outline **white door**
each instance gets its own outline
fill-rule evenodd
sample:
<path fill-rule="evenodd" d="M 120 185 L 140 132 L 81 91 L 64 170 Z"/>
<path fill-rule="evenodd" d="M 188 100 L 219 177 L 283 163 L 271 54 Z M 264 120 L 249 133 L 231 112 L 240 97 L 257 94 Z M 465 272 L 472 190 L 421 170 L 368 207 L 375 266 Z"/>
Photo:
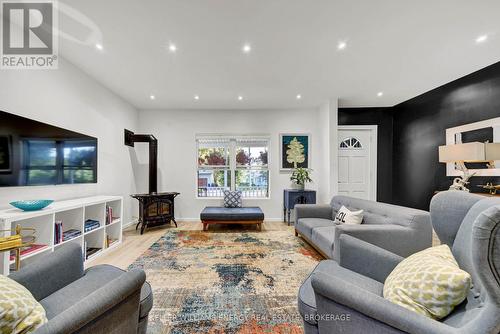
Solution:
<path fill-rule="evenodd" d="M 338 135 L 338 156 L 339 166 L 338 171 L 339 185 L 338 190 L 339 194 L 363 199 L 376 200 L 377 150 L 377 126 L 339 126 Z"/>

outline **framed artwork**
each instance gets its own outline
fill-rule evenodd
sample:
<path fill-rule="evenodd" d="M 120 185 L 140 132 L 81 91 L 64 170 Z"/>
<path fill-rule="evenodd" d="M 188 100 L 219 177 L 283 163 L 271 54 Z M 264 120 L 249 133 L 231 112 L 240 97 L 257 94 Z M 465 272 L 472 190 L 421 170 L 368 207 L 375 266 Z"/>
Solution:
<path fill-rule="evenodd" d="M 280 171 L 291 171 L 295 168 L 301 167 L 304 168 L 310 168 L 310 156 L 311 152 L 310 147 L 310 134 L 292 134 L 287 133 L 285 134 L 280 134 Z"/>
<path fill-rule="evenodd" d="M 9 136 L 0 136 L 0 173 L 3 172 L 10 172 L 12 171 L 11 160 L 11 141 Z"/>

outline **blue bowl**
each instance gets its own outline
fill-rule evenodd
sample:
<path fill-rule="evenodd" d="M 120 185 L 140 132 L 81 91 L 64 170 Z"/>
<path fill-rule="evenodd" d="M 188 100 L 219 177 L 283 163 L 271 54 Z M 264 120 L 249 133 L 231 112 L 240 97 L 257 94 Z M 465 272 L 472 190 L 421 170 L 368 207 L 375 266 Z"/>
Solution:
<path fill-rule="evenodd" d="M 25 200 L 23 201 L 14 201 L 9 204 L 13 206 L 24 211 L 35 211 L 40 210 L 46 207 L 55 201 L 51 200 Z"/>

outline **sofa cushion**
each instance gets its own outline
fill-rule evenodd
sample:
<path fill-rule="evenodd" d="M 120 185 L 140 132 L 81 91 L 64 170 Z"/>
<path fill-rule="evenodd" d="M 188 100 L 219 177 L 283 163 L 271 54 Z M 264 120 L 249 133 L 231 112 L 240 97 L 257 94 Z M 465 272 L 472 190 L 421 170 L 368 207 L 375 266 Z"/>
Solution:
<path fill-rule="evenodd" d="M 123 270 L 109 265 L 99 265 L 90 268 L 86 271 L 84 276 L 42 300 L 40 302 L 45 310 L 49 320 L 67 309 L 77 303 L 91 293 L 123 274 Z"/>
<path fill-rule="evenodd" d="M 325 260 L 320 262 L 299 289 L 298 306 L 299 312 L 305 321 L 313 325 L 318 324 L 315 318 L 316 314 L 316 302 L 313 289 L 311 283 L 311 277 L 317 272 L 321 272 L 329 275 L 332 281 L 339 280 L 346 281 L 353 285 L 376 295 L 382 296 L 383 288 L 383 284 L 372 279 L 349 270 L 342 267 L 336 262 L 332 260 Z"/>
<path fill-rule="evenodd" d="M 336 226 L 324 226 L 322 227 L 317 227 L 312 230 L 312 234 L 311 239 L 315 246 L 319 248 L 327 257 L 332 258 L 333 254 L 335 233 Z"/>
<path fill-rule="evenodd" d="M 140 308 L 139 315 L 140 319 L 141 319 L 147 316 L 151 310 L 153 305 L 153 296 L 151 287 L 149 283 L 145 282 L 142 287 L 141 289 L 140 300 Z"/>
<path fill-rule="evenodd" d="M 261 207 L 251 207 L 235 208 L 213 207 L 205 207 L 200 216 L 200 220 L 215 221 L 233 221 L 242 220 L 246 221 L 251 220 L 264 220 L 264 214 L 260 208 Z"/>
<path fill-rule="evenodd" d="M 302 218 L 298 220 L 298 221 L 295 228 L 296 230 L 310 240 L 311 240 L 312 236 L 312 231 L 314 228 L 328 226 L 334 226 L 335 224 L 333 220 L 320 218 Z"/>

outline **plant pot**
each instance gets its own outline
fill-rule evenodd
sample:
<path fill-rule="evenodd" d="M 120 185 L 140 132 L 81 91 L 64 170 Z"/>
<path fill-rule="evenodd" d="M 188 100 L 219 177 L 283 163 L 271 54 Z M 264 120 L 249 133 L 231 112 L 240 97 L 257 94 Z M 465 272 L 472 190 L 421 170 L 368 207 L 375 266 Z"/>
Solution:
<path fill-rule="evenodd" d="M 305 189 L 305 185 L 303 184 L 295 184 L 295 189 L 299 190 L 303 190 Z"/>

